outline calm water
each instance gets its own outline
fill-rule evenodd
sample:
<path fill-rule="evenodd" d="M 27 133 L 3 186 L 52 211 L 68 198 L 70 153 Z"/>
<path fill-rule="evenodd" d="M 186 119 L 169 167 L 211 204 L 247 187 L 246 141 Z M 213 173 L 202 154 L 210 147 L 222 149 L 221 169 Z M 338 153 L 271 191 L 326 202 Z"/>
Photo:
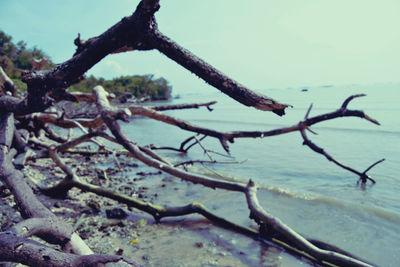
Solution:
<path fill-rule="evenodd" d="M 331 86 L 311 87 L 304 93 L 301 88 L 268 89 L 261 92 L 294 107 L 287 110 L 287 115 L 281 118 L 272 113 L 259 111 L 242 106 L 218 92 L 208 95 L 197 93 L 186 94 L 172 103 L 204 102 L 214 100 L 219 101 L 212 113 L 204 109 L 166 112 L 169 114 L 202 126 L 225 131 L 238 130 L 266 130 L 293 125 L 303 118 L 310 103 L 314 104 L 310 116 L 332 111 L 338 108 L 349 95 L 366 92 L 366 97 L 359 98 L 350 103 L 349 108 L 363 110 L 383 125 L 377 126 L 359 118 L 344 118 L 318 124 L 312 128 L 318 135 L 309 134 L 310 138 L 338 160 L 360 171 L 383 157 L 387 160 L 368 172 L 378 183 L 363 190 L 356 185 L 357 177 L 329 162 L 322 156 L 303 146 L 300 134 L 294 133 L 261 139 L 236 139 L 234 144 L 230 145 L 232 158 L 227 158 L 212 154 L 214 159 L 222 161 L 237 161 L 241 164 L 220 164 L 209 166 L 194 166 L 193 171 L 216 173 L 246 181 L 250 178 L 257 181 L 262 187 L 258 194 L 260 201 L 265 208 L 298 231 L 309 237 L 316 238 L 338 246 L 382 266 L 400 266 L 400 118 L 400 85 L 372 85 L 368 86 L 350 85 L 348 86 Z M 181 142 L 192 134 L 164 124 L 143 118 L 137 118 L 125 128 L 131 138 L 141 144 L 151 144 L 178 147 Z M 209 137 L 202 142 L 209 149 L 223 153 L 217 140 Z M 195 148 L 187 155 L 193 159 L 207 159 L 202 150 Z M 237 206 L 244 210 L 243 200 L 230 199 L 233 215 Z M 176 161 L 188 159 L 176 157 L 172 152 L 164 152 L 164 155 Z"/>

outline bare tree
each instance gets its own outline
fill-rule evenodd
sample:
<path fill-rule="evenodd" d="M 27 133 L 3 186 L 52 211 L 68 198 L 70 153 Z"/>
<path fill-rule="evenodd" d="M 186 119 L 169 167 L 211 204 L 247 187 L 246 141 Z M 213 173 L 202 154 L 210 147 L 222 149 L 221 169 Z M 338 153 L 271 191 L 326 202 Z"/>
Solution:
<path fill-rule="evenodd" d="M 278 218 L 269 213 L 259 203 L 257 197 L 257 185 L 250 179 L 247 184 L 221 180 L 189 172 L 180 166 L 175 166 L 156 153 L 157 149 L 163 148 L 154 146 L 142 147 L 135 144 L 122 132 L 117 120 L 129 122 L 129 116 L 139 114 L 192 132 L 196 135 L 183 141 L 179 148 L 166 148 L 186 153 L 193 145 L 201 145 L 201 140 L 206 136 L 218 139 L 225 151 L 229 152 L 229 144 L 238 138 L 264 138 L 296 131 L 300 133 L 306 145 L 337 165 L 355 174 L 362 185 L 376 181 L 367 175 L 368 170 L 384 160 L 377 161 L 364 171 L 358 171 L 336 160 L 307 137 L 306 132 L 311 126 L 323 121 L 346 117 L 356 117 L 365 119 L 376 124 L 380 124 L 360 110 L 353 110 L 346 108 L 352 99 L 363 95 L 351 96 L 335 111 L 309 118 L 309 110 L 302 121 L 292 126 L 266 131 L 243 131 L 223 132 L 198 126 L 163 113 L 162 110 L 205 107 L 211 110 L 212 103 L 175 106 L 147 107 L 132 105 L 127 108 L 114 107 L 109 103 L 108 94 L 101 86 L 96 86 L 91 95 L 69 93 L 68 87 L 83 79 L 84 73 L 109 54 L 138 50 L 157 50 L 196 75 L 220 91 L 244 105 L 253 107 L 262 111 L 271 111 L 282 116 L 288 106 L 266 96 L 255 92 L 236 82 L 176 43 L 159 31 L 154 15 L 160 7 L 158 0 L 142 0 L 132 15 L 124 18 L 101 35 L 85 41 L 78 37 L 75 41 L 77 48 L 72 58 L 48 71 L 35 70 L 24 75 L 23 80 L 27 85 L 27 95 L 22 99 L 7 95 L 0 96 L 0 179 L 10 190 L 24 219 L 6 232 L 0 233 L 0 260 L 38 266 L 96 266 L 103 263 L 122 262 L 135 266 L 134 262 L 120 256 L 104 255 L 95 255 L 73 230 L 71 226 L 62 222 L 38 200 L 24 176 L 13 164 L 22 164 L 31 158 L 27 152 L 34 146 L 41 149 L 39 157 L 50 157 L 65 174 L 65 178 L 57 184 L 49 187 L 40 187 L 40 192 L 52 196 L 64 196 L 73 187 L 113 199 L 151 214 L 157 222 L 167 216 L 181 216 L 196 213 L 223 227 L 257 239 L 276 243 L 293 253 L 299 253 L 318 264 L 346 266 L 371 266 L 370 264 L 346 252 L 324 243 L 306 238 L 296 232 Z M 214 214 L 198 202 L 178 207 L 164 207 L 130 197 L 85 182 L 60 158 L 59 153 L 68 153 L 70 149 L 84 142 L 94 142 L 111 154 L 116 152 L 106 148 L 96 137 L 116 143 L 123 147 L 135 158 L 152 167 L 179 178 L 211 188 L 234 191 L 245 195 L 251 219 L 259 225 L 259 231 L 238 225 Z M 77 102 L 93 102 L 97 105 L 98 115 L 95 119 L 68 118 L 64 113 L 49 112 L 48 108 L 62 100 Z M 50 124 L 64 128 L 79 128 L 84 134 L 72 140 L 59 136 L 50 128 Z M 24 140 L 19 132 L 22 128 L 39 133 L 42 129 L 46 137 L 55 141 L 58 145 L 48 145 L 39 138 L 33 137 Z M 0 75 L 4 90 L 14 92 L 11 79 L 1 70 Z M 30 239 L 33 234 L 48 242 L 60 245 L 62 252 Z M 100 130 L 105 124 L 111 132 L 111 136 Z M 29 229 L 28 234 L 22 229 Z M 14 127 L 18 121 L 19 128 Z"/>

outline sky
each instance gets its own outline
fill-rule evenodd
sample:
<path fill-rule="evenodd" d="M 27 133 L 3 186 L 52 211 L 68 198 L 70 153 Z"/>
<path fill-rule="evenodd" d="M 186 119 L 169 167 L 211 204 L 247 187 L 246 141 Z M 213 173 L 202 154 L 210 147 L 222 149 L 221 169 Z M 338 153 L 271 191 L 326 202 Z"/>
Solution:
<path fill-rule="evenodd" d="M 208 0 L 196 1 L 160 0 L 161 9 L 155 14 L 160 30 L 175 41 L 235 80 L 256 91 L 261 89 L 330 85 L 384 83 L 400 83 L 400 0 L 282 0 L 278 1 L 266 0 Z M 0 0 L 0 29 L 13 37 L 14 43 L 22 39 L 31 47 L 35 46 L 45 51 L 55 63 L 60 63 L 69 59 L 76 50 L 73 42 L 79 32 L 82 39 L 88 39 L 100 34 L 124 17 L 133 14 L 139 0 L 90 0 L 80 1 L 42 0 L 38 1 L 18 0 Z M 213 90 L 197 77 L 157 51 L 135 51 L 108 56 L 87 72 L 98 77 L 113 78 L 123 75 L 144 74 L 153 74 L 166 78 L 171 84 L 175 93 L 183 93 L 192 90 Z"/>

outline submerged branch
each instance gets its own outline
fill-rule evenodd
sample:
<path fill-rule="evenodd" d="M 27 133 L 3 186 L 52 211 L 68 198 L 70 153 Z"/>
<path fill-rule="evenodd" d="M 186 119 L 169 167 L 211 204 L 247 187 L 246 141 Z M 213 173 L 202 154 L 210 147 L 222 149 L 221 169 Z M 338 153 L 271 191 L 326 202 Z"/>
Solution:
<path fill-rule="evenodd" d="M 371 265 L 358 259 L 330 250 L 321 249 L 316 246 L 285 224 L 278 218 L 273 216 L 263 209 L 259 203 L 256 194 L 257 187 L 250 179 L 245 192 L 248 205 L 251 212 L 250 217 L 256 221 L 260 226 L 270 228 L 282 235 L 292 244 L 297 248 L 307 253 L 316 259 L 320 263 L 332 263 L 339 266 L 373 267 Z"/>
<path fill-rule="evenodd" d="M 365 185 L 368 180 L 374 184 L 377 182 L 366 174 L 372 168 L 378 164 L 384 161 L 384 159 L 379 160 L 366 169 L 364 172 L 360 172 L 338 161 L 325 151 L 325 150 L 314 143 L 308 138 L 306 134 L 306 130 L 314 133 L 309 127 L 311 126 L 310 121 L 314 124 L 324 120 L 320 120 L 321 115 L 310 119 L 308 117 L 312 107 L 312 104 L 306 114 L 305 119 L 298 124 L 299 130 L 303 139 L 303 145 L 305 145 L 315 152 L 323 155 L 330 161 L 342 168 L 355 174 L 360 178 L 357 183 L 361 182 L 362 185 Z M 347 98 L 343 103 L 341 107 L 336 111 L 336 115 L 345 114 L 353 114 L 349 116 L 356 116 L 367 120 L 375 124 L 379 125 L 379 122 L 373 119 L 368 116 L 362 111 L 347 110 L 347 106 L 354 98 L 365 96 L 365 94 L 359 94 L 357 95 L 353 95 Z M 325 117 L 329 117 L 330 120 L 332 117 L 325 114 Z"/>

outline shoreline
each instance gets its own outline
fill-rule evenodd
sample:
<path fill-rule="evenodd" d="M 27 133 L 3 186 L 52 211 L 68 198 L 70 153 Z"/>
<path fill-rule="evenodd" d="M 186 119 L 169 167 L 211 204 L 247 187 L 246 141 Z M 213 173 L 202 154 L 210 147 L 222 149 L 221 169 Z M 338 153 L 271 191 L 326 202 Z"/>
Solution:
<path fill-rule="evenodd" d="M 196 215 L 170 218 L 166 218 L 157 224 L 152 217 L 148 214 L 106 198 L 74 188 L 70 190 L 67 197 L 63 199 L 54 199 L 39 194 L 39 199 L 58 216 L 63 218 L 72 225 L 88 245 L 97 253 L 119 254 L 129 258 L 144 266 L 303 266 L 308 264 L 274 247 L 269 247 L 250 238 L 221 228 L 212 224 L 203 217 Z M 64 162 L 74 168 L 81 179 L 93 184 L 99 185 L 142 200 L 165 206 L 175 206 L 186 205 L 199 199 L 204 199 L 203 203 L 210 209 L 217 212 L 229 206 L 229 199 L 235 193 L 219 190 L 214 190 L 182 181 L 177 178 L 169 176 L 146 166 L 131 157 L 118 157 L 121 170 L 114 166 L 114 158 L 95 155 L 84 161 L 85 157 L 63 154 Z M 65 174 L 55 166 L 51 159 L 39 159 L 34 162 L 30 162 L 24 169 L 24 173 L 44 187 L 61 180 Z M 12 224 L 21 220 L 12 207 L 3 205 L 1 222 L 3 226 Z M 13 205 L 12 195 L 1 200 Z M 128 215 L 120 218 L 110 218 L 113 212 L 120 215 Z M 4 214 L 7 214 L 7 222 L 4 221 Z"/>

